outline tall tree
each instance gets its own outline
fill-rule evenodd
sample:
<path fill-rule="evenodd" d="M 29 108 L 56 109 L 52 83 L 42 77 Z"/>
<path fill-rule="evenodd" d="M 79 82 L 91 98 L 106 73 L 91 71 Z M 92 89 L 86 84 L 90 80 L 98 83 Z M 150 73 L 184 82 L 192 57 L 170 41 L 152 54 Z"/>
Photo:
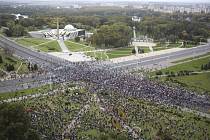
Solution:
<path fill-rule="evenodd" d="M 40 139 L 36 132 L 35 131 L 31 129 L 30 117 L 29 116 L 22 105 L 20 104 L 14 103 L 10 103 L 12 104 L 0 104 L 0 139 L 3 140 L 29 140 L 33 139 L 34 140 L 38 140 Z"/>

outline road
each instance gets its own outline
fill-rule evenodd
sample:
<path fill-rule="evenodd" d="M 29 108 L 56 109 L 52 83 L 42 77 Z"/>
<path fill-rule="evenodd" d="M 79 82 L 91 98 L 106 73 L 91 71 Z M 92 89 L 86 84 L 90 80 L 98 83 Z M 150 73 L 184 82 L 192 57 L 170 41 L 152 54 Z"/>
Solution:
<path fill-rule="evenodd" d="M 128 74 L 122 73 L 120 70 L 136 68 L 137 67 L 144 67 L 159 63 L 167 63 L 176 60 L 181 57 L 190 57 L 193 55 L 199 55 L 204 53 L 210 50 L 210 44 L 177 52 L 174 52 L 145 58 L 118 63 L 105 62 L 106 64 L 104 66 L 104 62 L 96 64 L 93 62 L 86 62 L 81 65 L 79 64 L 73 64 L 48 55 L 30 50 L 22 47 L 11 41 L 7 39 L 3 38 L 3 42 L 0 38 L 0 43 L 6 44 L 3 46 L 11 48 L 9 49 L 14 49 L 16 55 L 19 55 L 24 58 L 29 57 L 33 57 L 36 62 L 42 62 L 43 66 L 44 67 L 49 69 L 49 73 L 44 76 L 39 76 L 22 79 L 22 81 L 19 81 L 20 79 L 4 81 L 0 82 L 0 92 L 7 90 L 11 90 L 11 91 L 23 89 L 21 83 L 30 83 L 30 86 L 38 87 L 44 84 L 51 83 L 51 79 L 55 83 L 62 83 L 66 81 L 72 82 L 73 81 L 83 81 L 89 83 L 93 85 L 95 90 L 101 90 L 105 89 L 110 91 L 114 91 L 118 93 L 124 94 L 127 96 L 132 96 L 149 100 L 158 103 L 174 105 L 182 107 L 197 109 L 202 111 L 207 112 L 210 107 L 209 99 L 181 89 L 169 87 L 164 85 L 160 85 L 154 82 L 147 79 L 143 79 L 133 77 Z M 52 78 L 51 75 L 56 76 Z M 126 76 L 126 79 L 123 78 Z"/>
<path fill-rule="evenodd" d="M 113 69 L 123 70 L 139 68 L 143 67 L 146 68 L 156 68 L 160 67 L 162 68 L 171 65 L 171 62 L 181 59 L 200 55 L 210 51 L 210 44 L 206 44 L 208 45 L 204 45 L 193 48 L 191 48 L 184 50 L 153 56 L 151 56 L 139 59 L 126 61 L 118 63 L 105 62 L 106 64 L 104 67 L 102 62 L 102 64 L 96 64 L 98 67 Z M 57 69 L 63 66 L 70 65 L 71 67 L 75 66 L 69 62 L 53 56 L 44 53 L 36 52 L 19 45 L 12 41 L 4 37 L 0 37 L 0 46 L 14 50 L 15 50 L 14 53 L 19 56 L 26 59 L 29 58 L 31 59 L 28 61 L 34 61 L 39 64 L 41 63 L 43 67 L 53 70 Z M 0 82 L 0 93 L 7 92 L 12 92 L 12 91 L 25 89 L 29 87 L 38 87 L 42 85 L 49 84 L 50 82 L 51 77 L 51 73 L 49 73 L 45 75 L 37 75 L 36 77 L 32 77 L 19 79 L 9 80 Z"/>
<path fill-rule="evenodd" d="M 55 68 L 62 65 L 69 64 L 71 63 L 67 61 L 62 59 L 48 54 L 43 52 L 39 52 L 33 51 L 27 48 L 22 46 L 11 40 L 1 35 L 0 36 L 0 47 L 9 49 L 14 52 L 14 54 L 18 56 L 31 62 L 31 63 L 35 63 L 40 65 L 38 66 L 44 67 L 49 69 L 50 68 L 54 69 Z"/>
<path fill-rule="evenodd" d="M 185 58 L 187 58 L 204 54 L 208 52 L 210 52 L 210 44 L 206 44 L 208 45 L 204 45 L 196 47 L 178 51 L 164 54 L 153 56 L 151 56 L 139 59 L 126 61 L 117 63 L 110 64 L 110 67 L 113 69 L 130 69 L 139 67 L 143 67 L 150 68 L 151 64 L 153 67 L 151 68 L 158 68 L 161 64 L 164 68 L 165 67 L 169 66 L 171 62 L 179 60 Z"/>

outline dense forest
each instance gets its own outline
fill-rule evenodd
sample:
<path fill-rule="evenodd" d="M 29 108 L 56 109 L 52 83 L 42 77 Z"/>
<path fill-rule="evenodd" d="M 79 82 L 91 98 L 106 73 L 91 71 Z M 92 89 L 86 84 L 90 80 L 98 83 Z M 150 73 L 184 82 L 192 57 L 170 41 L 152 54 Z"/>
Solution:
<path fill-rule="evenodd" d="M 95 34 L 91 40 L 94 43 L 98 45 L 103 45 L 106 47 L 114 46 L 112 47 L 125 46 L 131 38 L 132 34 L 132 30 L 129 30 L 134 26 L 136 26 L 137 33 L 141 35 L 145 35 L 152 38 L 156 41 L 161 41 L 163 42 L 168 41 L 172 42 L 183 41 L 189 42 L 197 44 L 201 41 L 205 41 L 209 38 L 210 34 L 210 14 L 196 14 L 178 13 L 168 14 L 143 10 L 132 9 L 128 7 L 127 8 L 105 7 L 102 8 L 96 7 L 89 8 L 85 7 L 81 9 L 58 9 L 51 7 L 42 6 L 38 7 L 25 7 L 13 9 L 11 8 L 0 7 L 2 14 L 0 14 L 0 25 L 9 28 L 9 30 L 5 32 L 6 35 L 11 36 L 20 36 L 27 35 L 27 31 L 38 30 L 48 28 L 56 28 L 56 18 L 59 18 L 61 28 L 68 24 L 72 24 L 77 28 L 83 28 L 94 33 Z M 19 13 L 29 15 L 29 19 L 19 18 L 21 19 L 15 22 L 15 17 L 10 15 L 9 13 Z M 142 17 L 141 22 L 137 23 L 133 23 L 131 19 L 133 15 Z M 112 27 L 117 27 L 116 24 L 123 24 L 123 27 L 121 26 L 125 32 L 122 34 L 120 29 L 115 29 Z M 104 41 L 99 41 L 101 37 Z M 121 41 L 117 39 L 122 39 Z M 103 30 L 103 34 L 101 33 Z"/>

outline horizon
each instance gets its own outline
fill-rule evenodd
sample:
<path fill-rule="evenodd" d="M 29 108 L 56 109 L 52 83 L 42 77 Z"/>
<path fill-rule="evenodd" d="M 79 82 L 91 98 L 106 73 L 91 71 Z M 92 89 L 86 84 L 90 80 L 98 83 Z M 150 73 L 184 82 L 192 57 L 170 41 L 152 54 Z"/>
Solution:
<path fill-rule="evenodd" d="M 210 0 L 195 1 L 191 0 L 104 0 L 106 1 L 102 0 L 85 0 L 85 2 L 105 2 L 105 3 L 108 2 L 158 2 L 162 3 L 160 2 L 169 3 L 197 3 L 195 4 L 202 3 L 210 3 Z M 83 0 L 28 0 L 27 3 L 32 2 L 37 2 L 42 1 L 42 2 L 47 1 L 62 2 L 60 1 L 64 2 L 68 2 L 72 1 L 73 2 L 84 2 Z M 26 3 L 26 1 L 22 0 L 0 0 L 0 1 L 11 2 L 22 2 Z"/>

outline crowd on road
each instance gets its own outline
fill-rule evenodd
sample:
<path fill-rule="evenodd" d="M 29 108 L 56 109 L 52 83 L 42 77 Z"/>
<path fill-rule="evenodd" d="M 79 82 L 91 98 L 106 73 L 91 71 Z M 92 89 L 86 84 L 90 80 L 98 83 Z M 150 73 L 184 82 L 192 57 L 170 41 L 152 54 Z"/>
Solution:
<path fill-rule="evenodd" d="M 166 83 L 162 83 L 152 80 L 146 78 L 139 75 L 135 75 L 112 69 L 102 67 L 102 68 L 97 67 L 89 63 L 82 63 L 80 64 L 74 66 L 76 67 L 71 67 L 67 66 L 54 72 L 55 76 L 55 82 L 68 81 L 82 81 L 95 85 L 91 89 L 93 93 L 99 91 L 113 91 L 122 94 L 126 96 L 131 96 L 143 99 L 150 101 L 153 101 L 157 103 L 183 107 L 189 108 L 197 110 L 204 112 L 209 112 L 210 107 L 210 103 L 209 99 L 210 99 L 207 95 L 199 95 L 192 91 L 189 91 L 181 87 L 175 87 L 170 85 Z"/>

